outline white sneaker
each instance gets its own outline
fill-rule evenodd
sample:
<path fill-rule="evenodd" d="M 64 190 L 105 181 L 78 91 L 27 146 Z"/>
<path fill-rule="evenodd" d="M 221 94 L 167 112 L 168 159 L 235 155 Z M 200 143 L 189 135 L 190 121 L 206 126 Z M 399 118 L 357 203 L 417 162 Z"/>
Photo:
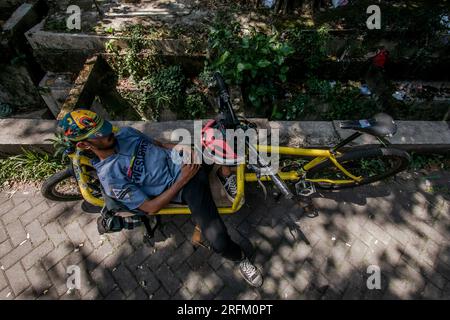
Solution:
<path fill-rule="evenodd" d="M 237 194 L 237 178 L 235 174 L 233 174 L 227 177 L 223 177 L 218 174 L 219 178 L 225 189 L 228 199 L 233 203 L 235 199 Z"/>
<path fill-rule="evenodd" d="M 260 287 L 263 283 L 263 278 L 261 273 L 259 269 L 250 262 L 248 258 L 244 258 L 239 264 L 239 266 L 240 272 L 243 277 L 251 286 L 256 287 Z"/>

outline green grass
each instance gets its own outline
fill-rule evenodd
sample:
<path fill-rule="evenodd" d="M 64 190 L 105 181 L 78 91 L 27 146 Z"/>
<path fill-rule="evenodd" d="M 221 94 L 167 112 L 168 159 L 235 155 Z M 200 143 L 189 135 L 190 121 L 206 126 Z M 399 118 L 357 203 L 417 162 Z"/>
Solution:
<path fill-rule="evenodd" d="M 411 156 L 410 169 L 414 170 L 427 169 L 435 169 L 450 170 L 450 156 L 448 155 L 431 154 L 427 155 L 420 155 L 413 152 L 412 151 Z"/>
<path fill-rule="evenodd" d="M 49 154 L 41 152 L 31 151 L 24 150 L 23 154 L 8 157 L 0 160 L 0 188 L 6 182 L 25 183 L 42 181 L 58 171 L 62 170 L 67 166 L 62 163 L 60 159 L 56 158 Z"/>

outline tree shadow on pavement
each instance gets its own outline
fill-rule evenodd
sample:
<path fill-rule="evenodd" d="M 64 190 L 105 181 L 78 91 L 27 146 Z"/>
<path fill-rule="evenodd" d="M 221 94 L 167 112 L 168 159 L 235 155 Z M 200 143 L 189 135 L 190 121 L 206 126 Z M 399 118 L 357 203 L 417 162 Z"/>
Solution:
<path fill-rule="evenodd" d="M 245 246 L 253 245 L 255 264 L 262 270 L 265 280 L 262 288 L 250 288 L 242 278 L 236 266 L 203 247 L 194 250 L 189 241 L 194 225 L 187 216 L 164 217 L 164 234 L 157 234 L 155 249 L 142 243 L 143 229 L 133 230 L 100 237 L 93 232 L 95 220 L 82 220 L 83 215 L 75 216 L 81 228 L 89 237 L 83 248 L 75 243 L 65 243 L 67 255 L 62 259 L 55 253 L 48 254 L 40 263 L 43 267 L 41 289 L 47 293 L 33 291 L 28 298 L 111 299 L 410 299 L 418 298 L 433 299 L 448 299 L 450 295 L 450 242 L 448 235 L 450 224 L 449 203 L 446 192 L 437 185 L 450 181 L 449 173 L 439 172 L 440 180 L 429 180 L 425 174 L 406 180 L 391 181 L 373 186 L 365 186 L 312 198 L 319 213 L 315 218 L 308 218 L 299 205 L 281 200 L 277 202 L 270 196 L 267 200 L 257 188 L 247 187 L 246 203 L 239 213 L 223 217 L 232 237 Z M 67 294 L 67 267 L 72 264 L 79 266 L 82 278 L 80 290 Z M 379 267 L 381 280 L 379 289 L 369 289 L 367 284 L 372 272 L 367 271 L 370 265 Z M 64 248 L 58 247 L 55 251 L 62 252 Z M 67 213 L 61 213 L 61 217 L 67 217 Z M 70 222 L 61 219 L 62 224 Z"/>

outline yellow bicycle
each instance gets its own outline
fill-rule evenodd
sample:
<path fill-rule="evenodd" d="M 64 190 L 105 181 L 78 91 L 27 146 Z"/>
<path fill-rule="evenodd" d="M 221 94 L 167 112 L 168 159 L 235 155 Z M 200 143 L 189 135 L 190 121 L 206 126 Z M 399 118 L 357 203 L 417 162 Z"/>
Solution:
<path fill-rule="evenodd" d="M 257 160 L 253 165 L 245 161 L 241 163 L 230 163 L 235 167 L 237 178 L 237 195 L 232 203 L 226 198 L 219 182 L 211 174 L 211 187 L 214 199 L 221 214 L 229 214 L 238 211 L 244 203 L 245 185 L 249 182 L 264 182 L 271 181 L 286 198 L 290 199 L 296 196 L 308 197 L 318 189 L 330 190 L 360 186 L 378 181 L 390 177 L 407 168 L 410 158 L 407 152 L 390 147 L 387 138 L 395 134 L 398 127 L 389 115 L 379 114 L 373 118 L 355 121 L 341 121 L 340 128 L 355 130 L 350 136 L 331 148 L 299 148 L 264 145 L 253 145 L 246 141 L 246 156 L 254 155 Z M 76 148 L 69 153 L 71 164 L 67 169 L 52 176 L 42 186 L 42 194 L 49 199 L 59 201 L 85 200 L 94 206 L 103 207 L 105 202 L 101 187 L 91 162 L 92 156 Z M 236 116 L 231 104 L 227 87 L 220 74 L 216 73 L 214 76 L 219 89 L 219 117 L 215 122 L 216 128 L 222 131 L 226 129 L 240 129 L 245 130 L 256 127 L 250 122 Z M 363 134 L 368 134 L 376 137 L 382 144 L 374 146 L 348 147 L 348 144 Z M 154 214 L 190 214 L 190 209 L 185 205 L 172 204 Z M 273 172 L 260 153 L 278 154 L 280 160 L 279 171 Z M 67 182 L 73 180 L 72 184 Z"/>

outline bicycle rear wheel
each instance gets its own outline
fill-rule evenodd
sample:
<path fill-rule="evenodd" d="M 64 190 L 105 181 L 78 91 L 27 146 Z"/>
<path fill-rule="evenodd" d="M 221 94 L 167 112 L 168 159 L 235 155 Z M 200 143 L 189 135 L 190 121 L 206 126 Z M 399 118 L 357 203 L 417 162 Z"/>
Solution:
<path fill-rule="evenodd" d="M 333 183 L 332 180 L 351 180 L 328 159 L 310 170 L 306 172 L 305 179 L 326 179 L 330 182 L 314 182 L 317 187 L 323 189 L 340 189 L 353 187 L 373 183 L 391 177 L 407 168 L 410 160 L 409 154 L 405 151 L 391 148 L 376 147 L 357 150 L 349 151 L 337 157 L 336 160 L 348 171 L 355 176 L 363 178 L 360 182 L 355 181 L 344 183 Z"/>
<path fill-rule="evenodd" d="M 46 198 L 50 200 L 57 201 L 74 201 L 83 199 L 76 180 L 71 169 L 67 168 L 65 170 L 58 172 L 51 176 L 42 184 L 41 191 L 42 195 Z"/>

